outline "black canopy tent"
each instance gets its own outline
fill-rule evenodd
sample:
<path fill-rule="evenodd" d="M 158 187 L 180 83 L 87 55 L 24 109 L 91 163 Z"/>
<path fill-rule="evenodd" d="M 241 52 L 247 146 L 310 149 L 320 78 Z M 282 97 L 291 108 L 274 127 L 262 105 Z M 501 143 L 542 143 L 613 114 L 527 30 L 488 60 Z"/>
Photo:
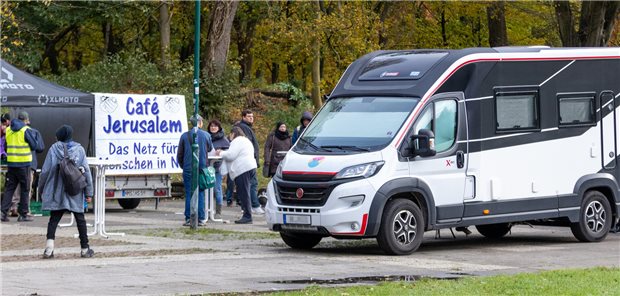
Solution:
<path fill-rule="evenodd" d="M 73 126 L 73 139 L 83 145 L 88 156 L 94 156 L 94 95 L 63 87 L 25 72 L 0 59 L 0 106 L 4 113 L 6 107 L 12 118 L 16 118 L 19 112 L 26 111 L 30 116 L 31 126 L 39 130 L 43 137 L 46 147 L 45 152 L 38 155 L 38 162 L 39 168 L 42 166 L 47 150 L 55 141 L 55 132 L 63 123 Z"/>

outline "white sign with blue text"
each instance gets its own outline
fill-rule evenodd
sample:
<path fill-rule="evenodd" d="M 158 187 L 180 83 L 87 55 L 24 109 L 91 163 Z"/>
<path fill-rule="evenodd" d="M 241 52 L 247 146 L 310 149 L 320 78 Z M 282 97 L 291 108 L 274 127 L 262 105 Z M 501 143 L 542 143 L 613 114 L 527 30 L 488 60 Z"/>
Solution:
<path fill-rule="evenodd" d="M 96 155 L 98 159 L 105 160 L 118 164 L 110 167 L 106 171 L 106 175 L 125 175 L 181 173 L 176 157 L 180 136 L 188 130 L 184 96 L 178 95 L 147 95 L 95 93 Z"/>

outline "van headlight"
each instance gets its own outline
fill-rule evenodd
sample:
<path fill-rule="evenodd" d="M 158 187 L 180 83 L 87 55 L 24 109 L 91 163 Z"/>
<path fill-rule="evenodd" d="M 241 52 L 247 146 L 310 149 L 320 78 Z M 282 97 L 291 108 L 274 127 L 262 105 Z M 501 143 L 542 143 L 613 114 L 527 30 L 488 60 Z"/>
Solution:
<path fill-rule="evenodd" d="M 342 179 L 360 177 L 368 178 L 374 175 L 378 172 L 385 162 L 383 161 L 376 162 L 363 164 L 348 167 L 343 169 L 333 178 L 336 179 Z"/>
<path fill-rule="evenodd" d="M 275 176 L 279 178 L 279 179 L 283 179 L 282 173 L 284 164 L 286 159 L 285 157 L 279 164 L 277 168 Z"/>

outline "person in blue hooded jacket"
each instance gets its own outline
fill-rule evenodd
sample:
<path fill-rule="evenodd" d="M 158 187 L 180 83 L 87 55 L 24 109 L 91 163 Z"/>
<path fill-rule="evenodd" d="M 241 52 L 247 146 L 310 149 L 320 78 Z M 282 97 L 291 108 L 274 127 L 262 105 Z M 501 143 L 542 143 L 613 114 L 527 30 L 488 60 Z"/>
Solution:
<path fill-rule="evenodd" d="M 18 118 L 11 121 L 10 128 L 6 130 L 6 143 L 7 163 L 6 186 L 1 205 L 1 214 L 0 221 L 5 222 L 9 222 L 8 213 L 12 203 L 12 197 L 18 185 L 22 188 L 18 210 L 19 214 L 18 222 L 28 222 L 34 220 L 27 215 L 29 208 L 29 172 L 33 156 L 31 152 L 37 148 L 36 136 L 32 129 L 26 125 L 25 121 L 29 121 L 29 116 L 27 112 L 23 111 L 19 113 Z"/>
<path fill-rule="evenodd" d="M 39 182 L 38 189 L 41 194 L 42 200 L 42 209 L 50 211 L 50 217 L 47 230 L 47 241 L 44 253 L 42 257 L 46 259 L 54 257 L 54 247 L 55 233 L 58 225 L 64 213 L 68 211 L 74 215 L 79 234 L 81 249 L 81 257 L 88 258 L 94 256 L 94 251 L 90 248 L 87 233 L 86 223 L 84 215 L 84 201 L 92 198 L 94 189 L 92 178 L 84 149 L 80 143 L 73 141 L 72 136 L 73 128 L 68 125 L 63 125 L 56 132 L 56 137 L 57 141 L 50 148 L 46 156 L 39 178 Z M 66 147 L 68 156 L 73 160 L 85 177 L 87 185 L 82 192 L 72 196 L 65 192 L 64 183 L 60 175 L 59 164 L 63 160 L 65 153 L 65 145 Z"/>
<path fill-rule="evenodd" d="M 206 168 L 209 164 L 207 157 L 208 153 L 215 153 L 211 137 L 206 131 L 202 130 L 203 124 L 203 118 L 198 114 L 196 118 L 192 116 L 190 120 L 194 128 L 189 131 L 182 134 L 180 138 L 177 153 L 177 161 L 179 165 L 183 170 L 183 180 L 185 192 L 185 221 L 184 226 L 190 226 L 190 217 L 191 213 L 190 208 L 192 193 L 192 147 L 193 135 L 196 134 L 196 140 L 199 150 L 199 170 Z M 198 189 L 198 210 L 199 226 L 206 226 L 205 203 L 205 196 L 204 191 Z"/>

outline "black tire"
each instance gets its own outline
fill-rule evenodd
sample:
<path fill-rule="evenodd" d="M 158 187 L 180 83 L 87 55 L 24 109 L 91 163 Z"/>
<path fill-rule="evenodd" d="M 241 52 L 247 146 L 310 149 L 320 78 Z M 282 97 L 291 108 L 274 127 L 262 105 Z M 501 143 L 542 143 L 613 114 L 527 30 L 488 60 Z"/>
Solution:
<path fill-rule="evenodd" d="M 140 203 L 141 199 L 133 198 L 128 198 L 130 199 L 124 198 L 126 199 L 118 199 L 118 202 L 121 207 L 128 210 L 137 208 Z"/>
<path fill-rule="evenodd" d="M 512 226 L 510 223 L 499 223 L 497 224 L 477 225 L 475 226 L 478 232 L 484 236 L 491 239 L 498 239 L 504 237 L 510 230 Z"/>
<path fill-rule="evenodd" d="M 602 241 L 607 235 L 611 227 L 613 217 L 609 202 L 605 196 L 599 191 L 588 191 L 585 195 L 582 201 L 579 217 L 579 222 L 571 223 L 571 230 L 573 234 L 579 241 L 586 242 L 595 242 Z"/>
<path fill-rule="evenodd" d="M 308 234 L 294 234 L 290 233 L 280 232 L 281 237 L 284 242 L 290 247 L 294 249 L 311 249 L 315 246 L 322 240 L 322 236 L 318 235 Z"/>
<path fill-rule="evenodd" d="M 417 250 L 422 243 L 425 227 L 425 222 L 420 208 L 412 201 L 405 199 L 397 199 L 388 203 L 384 210 L 378 235 L 376 239 L 379 245 L 387 254 L 394 255 L 403 255 L 410 254 Z"/>

